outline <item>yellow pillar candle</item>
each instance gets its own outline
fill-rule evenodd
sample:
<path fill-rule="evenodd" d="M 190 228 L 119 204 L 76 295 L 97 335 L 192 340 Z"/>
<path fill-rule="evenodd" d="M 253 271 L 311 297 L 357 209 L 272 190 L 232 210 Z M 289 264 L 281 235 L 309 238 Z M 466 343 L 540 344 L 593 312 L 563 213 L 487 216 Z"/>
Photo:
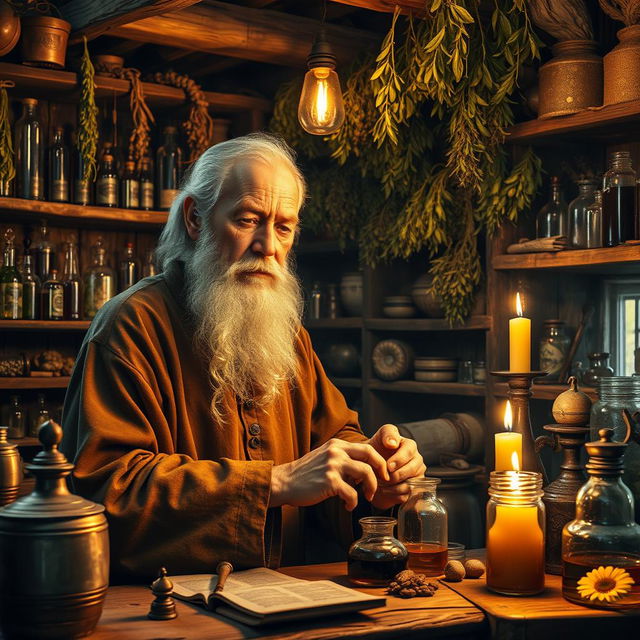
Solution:
<path fill-rule="evenodd" d="M 509 367 L 511 372 L 529 372 L 531 369 L 531 320 L 523 317 L 522 306 L 519 293 L 517 293 L 516 302 L 518 317 L 509 320 Z"/>
<path fill-rule="evenodd" d="M 514 470 L 512 463 L 514 452 L 518 460 L 522 460 L 522 434 L 512 432 L 512 414 L 510 402 L 507 400 L 505 411 L 504 420 L 505 432 L 495 433 L 495 471 L 501 471 Z"/>

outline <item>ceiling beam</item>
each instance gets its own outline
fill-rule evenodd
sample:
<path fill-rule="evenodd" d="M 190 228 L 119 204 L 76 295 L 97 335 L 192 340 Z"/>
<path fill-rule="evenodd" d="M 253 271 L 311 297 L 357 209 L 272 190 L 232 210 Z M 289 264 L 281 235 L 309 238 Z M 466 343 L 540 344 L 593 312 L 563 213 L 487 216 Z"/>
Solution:
<path fill-rule="evenodd" d="M 396 6 L 400 6 L 403 13 L 415 12 L 420 13 L 424 13 L 426 9 L 426 4 L 425 0 L 330 0 L 333 2 L 350 5 L 355 7 L 367 9 L 375 11 L 393 13 Z"/>
<path fill-rule="evenodd" d="M 295 67 L 304 67 L 314 38 L 319 28 L 319 21 L 270 10 L 249 8 L 208 0 L 206 6 L 201 4 L 175 13 L 150 17 L 132 23 L 115 26 L 108 31 L 110 35 L 153 44 L 176 47 L 230 57 Z M 375 33 L 353 28 L 327 24 L 326 33 L 340 64 L 346 64 L 361 50 L 378 47 L 381 38 Z"/>

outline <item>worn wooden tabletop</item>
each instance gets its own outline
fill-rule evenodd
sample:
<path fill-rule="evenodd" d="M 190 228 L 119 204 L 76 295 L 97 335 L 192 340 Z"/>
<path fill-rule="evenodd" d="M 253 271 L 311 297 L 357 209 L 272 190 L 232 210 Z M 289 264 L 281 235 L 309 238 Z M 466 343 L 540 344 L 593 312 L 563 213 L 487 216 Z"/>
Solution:
<path fill-rule="evenodd" d="M 435 638 L 478 639 L 487 637 L 488 627 L 483 613 L 469 601 L 443 584 L 433 598 L 404 599 L 387 595 L 387 606 L 351 614 L 258 628 L 244 625 L 189 604 L 177 601 L 178 618 L 170 621 L 152 621 L 146 618 L 153 597 L 149 589 L 142 586 L 110 586 L 101 619 L 91 639 L 106 640 L 129 638 L 137 640 L 233 640 L 258 637 L 289 640 L 309 640 L 337 638 L 379 639 L 396 638 Z M 286 574 L 311 580 L 334 579 L 345 585 L 346 563 L 282 568 Z M 380 589 L 360 589 L 364 592 L 379 595 L 384 591 Z"/>

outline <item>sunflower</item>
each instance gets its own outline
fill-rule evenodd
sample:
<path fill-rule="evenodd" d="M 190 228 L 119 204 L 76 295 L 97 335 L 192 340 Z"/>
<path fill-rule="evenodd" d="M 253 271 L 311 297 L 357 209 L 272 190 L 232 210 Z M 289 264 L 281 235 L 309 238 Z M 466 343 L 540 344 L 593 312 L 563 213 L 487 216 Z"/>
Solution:
<path fill-rule="evenodd" d="M 577 589 L 582 598 L 588 599 L 592 601 L 597 599 L 601 601 L 613 602 L 615 600 L 626 595 L 634 583 L 634 581 L 627 571 L 621 568 L 615 568 L 611 566 L 605 567 L 601 566 L 589 572 L 578 581 Z"/>

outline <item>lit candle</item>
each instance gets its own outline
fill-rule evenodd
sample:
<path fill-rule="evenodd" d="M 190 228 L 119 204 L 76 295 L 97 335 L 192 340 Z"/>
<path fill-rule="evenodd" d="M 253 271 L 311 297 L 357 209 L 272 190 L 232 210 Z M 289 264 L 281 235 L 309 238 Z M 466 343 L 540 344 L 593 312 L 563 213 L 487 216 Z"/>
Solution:
<path fill-rule="evenodd" d="M 531 496 L 525 496 L 520 487 L 519 471 L 508 471 L 511 478 L 511 486 L 503 492 L 502 499 L 495 500 L 495 517 L 487 532 L 487 586 L 494 591 L 514 595 L 536 594 L 544 588 L 544 537 L 539 508 Z M 518 469 L 518 460 L 514 453 L 514 467 Z"/>
<path fill-rule="evenodd" d="M 495 433 L 495 470 L 500 471 L 513 470 L 512 462 L 514 453 L 520 461 L 522 458 L 522 434 L 512 432 L 512 411 L 510 401 L 507 400 L 504 417 L 504 422 L 505 432 Z"/>
<path fill-rule="evenodd" d="M 519 291 L 516 297 L 517 318 L 513 318 L 509 320 L 509 359 L 511 372 L 529 372 L 531 369 L 531 320 L 523 317 L 523 311 Z"/>

